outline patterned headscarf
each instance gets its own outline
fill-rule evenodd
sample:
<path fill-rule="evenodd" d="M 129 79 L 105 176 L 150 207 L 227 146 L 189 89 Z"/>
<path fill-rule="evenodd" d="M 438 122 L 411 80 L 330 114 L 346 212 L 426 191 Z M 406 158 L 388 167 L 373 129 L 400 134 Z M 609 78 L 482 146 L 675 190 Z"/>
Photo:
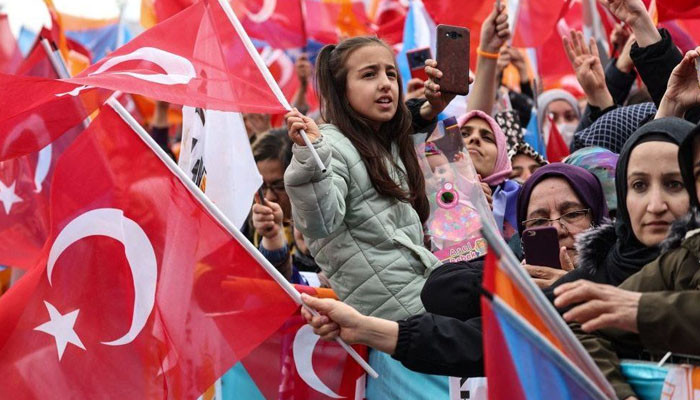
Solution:
<path fill-rule="evenodd" d="M 563 162 L 581 167 L 594 174 L 600 181 L 604 192 L 608 208 L 611 211 L 617 209 L 617 199 L 615 181 L 615 175 L 616 167 L 619 155 L 601 147 L 589 147 L 578 150 L 567 157 Z"/>
<path fill-rule="evenodd" d="M 498 124 L 506 137 L 507 147 L 509 151 L 517 144 L 524 142 L 524 134 L 523 129 L 519 121 L 519 117 L 515 111 L 506 111 L 497 113 L 494 117 L 494 119 Z"/>
<path fill-rule="evenodd" d="M 541 166 L 547 165 L 549 163 L 543 156 L 536 152 L 534 148 L 525 142 L 520 142 L 522 143 L 517 143 L 514 147 L 509 150 L 508 157 L 512 161 L 515 156 L 520 154 L 525 155 L 533 159 L 537 163 Z"/>
<path fill-rule="evenodd" d="M 458 119 L 458 124 L 460 128 L 466 124 L 470 120 L 474 118 L 480 118 L 488 123 L 495 137 L 498 154 L 495 163 L 493 173 L 487 177 L 482 177 L 482 181 L 486 182 L 489 186 L 496 186 L 503 182 L 510 176 L 512 169 L 508 155 L 508 151 L 506 143 L 506 138 L 500 127 L 492 117 L 480 110 L 475 110 L 469 112 Z"/>
<path fill-rule="evenodd" d="M 629 106 L 621 107 L 608 112 L 602 116 L 586 129 L 575 133 L 572 148 L 573 151 L 587 147 L 596 146 L 605 148 L 615 153 L 620 153 L 627 139 L 645 122 L 652 116 L 656 114 L 656 106 L 652 103 L 648 102 Z"/>

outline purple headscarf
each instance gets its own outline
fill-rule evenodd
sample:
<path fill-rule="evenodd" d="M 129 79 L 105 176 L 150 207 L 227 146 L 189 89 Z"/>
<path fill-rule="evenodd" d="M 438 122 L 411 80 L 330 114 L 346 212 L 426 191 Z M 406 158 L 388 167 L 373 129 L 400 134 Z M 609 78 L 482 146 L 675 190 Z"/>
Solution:
<path fill-rule="evenodd" d="M 512 171 L 512 167 L 509 159 L 506 138 L 502 130 L 496 121 L 492 117 L 480 110 L 475 110 L 469 112 L 458 119 L 458 125 L 460 128 L 471 119 L 476 118 L 480 118 L 488 123 L 495 137 L 498 154 L 497 156 L 492 174 L 487 177 L 482 177 L 482 181 L 491 186 L 496 186 L 504 182 L 510 175 Z"/>
<path fill-rule="evenodd" d="M 526 182 L 523 186 L 520 192 L 517 203 L 517 209 L 518 231 L 522 234 L 524 227 L 522 223 L 527 217 L 527 210 L 532 192 L 537 184 L 548 178 L 557 177 L 565 179 L 569 184 L 580 200 L 586 207 L 591 209 L 592 223 L 598 226 L 608 215 L 608 211 L 605 197 L 599 180 L 590 172 L 580 167 L 562 163 L 552 163 L 538 169 Z"/>

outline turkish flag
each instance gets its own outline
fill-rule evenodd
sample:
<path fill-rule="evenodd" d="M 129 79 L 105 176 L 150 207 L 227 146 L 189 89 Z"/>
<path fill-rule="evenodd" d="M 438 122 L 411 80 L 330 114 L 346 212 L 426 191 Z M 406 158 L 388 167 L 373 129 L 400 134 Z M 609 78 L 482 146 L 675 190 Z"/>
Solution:
<path fill-rule="evenodd" d="M 389 44 L 394 45 L 403 42 L 403 34 L 406 16 L 408 12 L 408 8 L 399 0 L 382 0 L 378 7 L 376 16 L 374 22 L 377 27 L 377 36 Z"/>
<path fill-rule="evenodd" d="M 551 126 L 546 149 L 547 160 L 550 162 L 560 162 L 566 157 L 570 154 L 569 148 L 562 137 L 556 125 L 550 116 L 548 116 L 549 121 Z"/>
<path fill-rule="evenodd" d="M 445 24 L 465 27 L 470 30 L 470 66 L 472 70 L 476 70 L 477 60 L 477 50 L 479 46 L 481 27 L 484 21 L 494 9 L 494 2 L 490 1 L 476 0 L 424 0 L 425 8 L 431 16 L 436 24 Z M 456 10 L 463 10 L 463 12 L 456 12 Z"/>
<path fill-rule="evenodd" d="M 0 72 L 5 73 L 15 73 L 16 70 L 23 60 L 22 54 L 10 29 L 8 19 L 6 14 L 0 14 Z"/>
<path fill-rule="evenodd" d="M 278 331 L 241 361 L 245 370 L 265 398 L 271 400 L 290 400 L 297 399 L 316 400 L 341 398 L 354 399 L 363 399 L 366 375 L 362 369 L 337 342 L 323 341 L 297 312 L 284 323 Z M 319 289 L 294 285 L 300 290 L 317 297 L 329 297 L 317 291 L 331 291 L 327 289 Z M 367 360 L 367 347 L 357 345 L 352 347 Z M 233 398 L 245 398 L 246 393 L 238 393 L 234 387 L 225 394 L 231 394 Z M 246 385 L 239 385 L 242 389 Z"/>
<path fill-rule="evenodd" d="M 222 374 L 280 328 L 298 306 L 252 256 L 252 247 L 231 235 L 182 181 L 109 106 L 105 106 L 97 117 L 62 156 L 55 170 L 51 196 L 51 233 L 40 262 L 0 299 L 0 388 L 15 398 L 196 398 Z"/>
<path fill-rule="evenodd" d="M 103 103 L 110 95 L 111 91 L 78 85 L 70 82 L 33 77 L 0 74 L 0 108 L 0 161 L 6 160 L 39 151 L 70 129 L 79 124 Z"/>
<path fill-rule="evenodd" d="M 537 47 L 543 45 L 556 28 L 557 23 L 564 15 L 568 9 L 569 0 L 532 0 L 528 1 L 521 1 L 514 26 L 509 28 L 514 29 L 513 36 L 513 47 Z"/>
<path fill-rule="evenodd" d="M 217 1 L 203 0 L 148 30 L 72 79 L 71 82 L 133 93 L 173 103 L 214 110 L 265 113 L 284 113 L 285 109 L 264 79 L 263 75 L 244 45 L 243 41 Z"/>
<path fill-rule="evenodd" d="M 246 31 L 250 37 L 267 42 L 270 46 L 278 49 L 299 48 L 306 46 L 307 41 L 302 13 L 301 0 L 239 0 L 231 2 Z"/>
<path fill-rule="evenodd" d="M 337 43 L 345 38 L 371 34 L 375 32 L 375 28 L 371 23 L 366 13 L 364 1 L 356 0 L 304 0 L 304 5 L 305 27 L 308 37 L 321 43 L 326 44 Z"/>

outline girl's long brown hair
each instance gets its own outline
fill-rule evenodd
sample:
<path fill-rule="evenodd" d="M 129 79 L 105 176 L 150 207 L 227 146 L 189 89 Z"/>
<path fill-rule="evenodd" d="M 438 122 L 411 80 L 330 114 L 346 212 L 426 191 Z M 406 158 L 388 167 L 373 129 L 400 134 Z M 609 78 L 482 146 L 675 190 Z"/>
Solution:
<path fill-rule="evenodd" d="M 321 98 L 321 116 L 327 122 L 333 124 L 348 138 L 358 151 L 365 165 L 374 189 L 380 194 L 410 203 L 417 212 L 423 224 L 429 216 L 429 205 L 425 191 L 425 181 L 419 165 L 412 138 L 412 117 L 404 102 L 401 78 L 398 76 L 399 95 L 397 111 L 392 119 L 382 124 L 378 132 L 375 132 L 368 120 L 352 109 L 346 96 L 347 70 L 345 63 L 349 55 L 354 51 L 365 46 L 382 46 L 392 51 L 385 43 L 376 37 L 363 36 L 346 39 L 337 45 L 326 45 L 319 54 L 316 63 L 317 91 Z M 406 179 L 410 190 L 406 191 L 391 178 L 386 161 L 392 163 L 401 180 Z M 396 143 L 399 151 L 399 155 L 405 167 L 405 172 L 394 163 L 391 154 L 392 143 Z"/>

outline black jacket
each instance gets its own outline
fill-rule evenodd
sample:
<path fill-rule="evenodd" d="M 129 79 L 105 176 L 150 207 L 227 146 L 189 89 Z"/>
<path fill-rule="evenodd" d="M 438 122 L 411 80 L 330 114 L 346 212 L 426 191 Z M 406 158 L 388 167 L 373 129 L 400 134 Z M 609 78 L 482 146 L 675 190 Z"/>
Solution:
<path fill-rule="evenodd" d="M 669 79 L 674 68 L 681 62 L 683 55 L 673 42 L 671 35 L 666 29 L 662 28 L 658 30 L 662 37 L 662 40 L 649 46 L 642 48 L 635 42 L 632 46 L 630 55 L 641 78 L 645 84 L 655 104 L 658 107 L 666 90 Z M 700 122 L 700 107 L 695 107 L 686 113 L 685 119 L 695 123 Z"/>

